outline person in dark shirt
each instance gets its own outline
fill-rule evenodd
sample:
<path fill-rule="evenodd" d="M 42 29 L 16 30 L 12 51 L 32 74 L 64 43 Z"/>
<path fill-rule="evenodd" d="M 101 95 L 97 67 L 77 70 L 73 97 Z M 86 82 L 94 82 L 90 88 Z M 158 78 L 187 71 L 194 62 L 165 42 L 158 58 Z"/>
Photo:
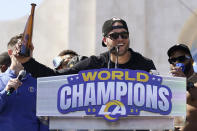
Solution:
<path fill-rule="evenodd" d="M 113 68 L 117 66 L 119 68 L 137 70 L 143 70 L 149 72 L 150 70 L 154 70 L 156 69 L 154 64 L 153 61 L 132 50 L 129 46 L 130 45 L 129 32 L 126 22 L 122 19 L 118 18 L 112 18 L 106 21 L 105 21 L 103 26 L 102 29 L 103 38 L 102 43 L 103 46 L 108 48 L 109 51 L 103 53 L 98 56 L 92 56 L 78 63 L 71 68 L 59 70 L 54 70 L 49 68 L 42 64 L 41 64 L 31 57 L 32 55 L 32 50 L 31 52 L 31 56 L 29 57 L 23 57 L 19 55 L 21 44 L 17 44 L 15 51 L 15 55 L 17 58 L 23 65 L 26 70 L 31 73 L 33 77 L 42 77 L 47 76 L 62 75 L 75 74 L 82 70 L 92 69 L 107 68 Z"/>

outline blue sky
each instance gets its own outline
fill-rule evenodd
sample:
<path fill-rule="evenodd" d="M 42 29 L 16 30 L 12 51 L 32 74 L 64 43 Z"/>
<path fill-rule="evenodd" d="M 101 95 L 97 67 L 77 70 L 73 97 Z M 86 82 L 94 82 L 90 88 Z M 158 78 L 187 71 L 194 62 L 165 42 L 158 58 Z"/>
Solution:
<path fill-rule="evenodd" d="M 0 21 L 10 20 L 17 19 L 24 16 L 28 14 L 30 14 L 31 9 L 31 5 L 29 4 L 34 3 L 38 5 L 36 6 L 39 6 L 43 0 L 0 0 Z"/>

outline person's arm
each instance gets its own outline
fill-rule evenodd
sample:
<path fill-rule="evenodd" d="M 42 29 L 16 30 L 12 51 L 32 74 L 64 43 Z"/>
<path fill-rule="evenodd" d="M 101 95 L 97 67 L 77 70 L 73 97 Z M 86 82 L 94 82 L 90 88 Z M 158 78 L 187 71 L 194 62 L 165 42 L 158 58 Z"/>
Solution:
<path fill-rule="evenodd" d="M 148 64 L 145 64 L 147 69 L 145 70 L 151 74 L 158 75 L 159 75 L 159 72 L 157 71 L 155 66 L 152 60 L 150 60 L 146 63 Z"/>
<path fill-rule="evenodd" d="M 193 83 L 193 87 L 189 87 L 189 89 L 187 86 L 187 90 L 191 96 L 191 97 L 193 100 L 197 100 L 197 82 L 195 83 Z"/>
<path fill-rule="evenodd" d="M 0 83 L 1 88 L 2 86 L 0 93 L 0 113 L 7 102 L 7 97 L 10 97 L 7 95 L 7 91 L 11 89 L 12 88 L 16 89 L 15 90 L 20 86 L 23 84 L 16 78 L 14 79 L 9 80 L 6 86 L 2 85 L 4 84 L 2 83 Z M 6 88 L 3 88 L 3 86 L 4 86 Z"/>
<path fill-rule="evenodd" d="M 39 77 L 46 77 L 50 76 L 63 75 L 73 74 L 78 73 L 78 69 L 77 71 L 73 66 L 73 68 L 65 69 L 58 70 L 54 70 L 36 61 L 34 60 L 36 59 L 31 58 L 30 60 L 25 63 L 22 64 L 27 72 L 31 73 L 32 76 L 36 78 Z"/>
<path fill-rule="evenodd" d="M 171 63 L 170 68 L 170 74 L 172 74 L 172 76 L 181 77 L 186 77 L 184 73 L 181 68 L 182 67 L 173 66 Z"/>
<path fill-rule="evenodd" d="M 104 59 L 99 57 L 93 56 L 91 56 L 91 57 L 77 63 L 77 64 L 70 68 L 58 70 L 54 70 L 36 61 L 32 58 L 28 61 L 22 64 L 27 72 L 31 73 L 32 76 L 36 78 L 39 77 L 53 76 L 58 75 L 62 75 L 75 74 L 82 70 L 93 69 L 99 68 L 103 67 L 104 61 Z"/>
<path fill-rule="evenodd" d="M 150 70 L 156 70 L 156 68 L 152 60 L 150 62 Z"/>
<path fill-rule="evenodd" d="M 33 50 L 34 48 L 32 43 L 29 49 L 30 49 L 30 56 L 26 56 L 26 57 L 20 55 L 21 48 L 22 44 L 22 42 L 16 44 L 12 53 L 19 62 L 24 66 L 25 70 L 29 72 L 34 77 L 38 77 L 51 76 L 56 75 L 56 72 L 42 64 L 41 64 L 33 59 Z"/>
<path fill-rule="evenodd" d="M 102 66 L 105 62 L 104 59 L 103 59 L 100 57 L 93 56 L 82 61 L 78 63 L 71 68 L 59 70 L 54 70 L 34 60 L 32 56 L 33 56 L 33 47 L 30 47 L 30 55 L 31 56 L 27 57 L 20 56 L 19 51 L 20 53 L 22 43 L 17 43 L 13 52 L 13 54 L 16 58 L 24 67 L 27 72 L 31 73 L 32 76 L 36 78 L 39 77 L 53 76 L 58 75 L 62 75 L 75 74 L 82 70 L 90 69 L 94 69 L 104 67 Z"/>
<path fill-rule="evenodd" d="M 197 74 L 196 73 L 192 73 L 194 74 L 188 78 L 187 81 L 187 91 L 188 91 L 190 95 L 193 100 L 197 100 Z"/>
<path fill-rule="evenodd" d="M 25 70 L 29 72 L 32 76 L 36 78 L 39 77 L 51 76 L 65 74 L 63 73 L 59 73 L 56 71 L 34 60 L 35 59 L 31 56 L 33 56 L 33 51 L 34 47 L 32 45 L 30 48 L 30 56 L 26 57 L 22 56 L 20 56 L 20 52 L 22 43 L 18 43 L 15 45 L 15 49 L 13 50 L 13 54 L 18 61 L 24 66 Z"/>
<path fill-rule="evenodd" d="M 1 83 L 0 84 L 1 88 L 0 86 L 1 90 L 0 88 L 0 113 L 2 111 L 3 107 L 4 107 L 7 100 L 6 98 L 7 96 L 6 97 L 7 93 L 7 92 L 4 85 Z"/>
<path fill-rule="evenodd" d="M 59 75 L 57 74 L 59 73 L 54 70 L 36 61 L 34 60 L 36 59 L 31 58 L 30 60 L 22 64 L 24 68 L 27 72 L 31 73 L 32 76 L 36 78 L 39 77 L 52 76 Z"/>

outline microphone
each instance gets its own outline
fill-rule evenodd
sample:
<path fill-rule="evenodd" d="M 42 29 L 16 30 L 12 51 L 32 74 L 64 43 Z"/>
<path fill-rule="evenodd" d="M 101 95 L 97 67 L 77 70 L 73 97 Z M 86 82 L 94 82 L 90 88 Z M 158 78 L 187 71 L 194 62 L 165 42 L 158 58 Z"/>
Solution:
<path fill-rule="evenodd" d="M 112 47 L 109 51 L 112 52 L 112 51 L 116 51 L 117 54 L 117 49 L 124 44 L 120 43 L 120 44 L 116 44 L 118 45 Z"/>
<path fill-rule="evenodd" d="M 19 81 L 23 80 L 21 79 L 25 77 L 26 73 L 26 71 L 25 70 L 21 70 L 18 75 L 17 78 Z M 7 91 L 7 95 L 11 95 L 11 94 L 15 89 L 16 88 L 11 88 Z"/>
<path fill-rule="evenodd" d="M 110 50 L 110 52 L 115 51 L 116 50 L 116 46 L 113 46 Z"/>
<path fill-rule="evenodd" d="M 109 56 L 108 67 L 109 70 L 110 66 L 110 58 L 111 52 L 115 52 L 116 56 L 115 68 L 119 67 L 118 66 L 118 61 L 119 47 L 125 44 L 120 43 L 118 44 L 117 45 L 112 47 L 109 51 Z"/>

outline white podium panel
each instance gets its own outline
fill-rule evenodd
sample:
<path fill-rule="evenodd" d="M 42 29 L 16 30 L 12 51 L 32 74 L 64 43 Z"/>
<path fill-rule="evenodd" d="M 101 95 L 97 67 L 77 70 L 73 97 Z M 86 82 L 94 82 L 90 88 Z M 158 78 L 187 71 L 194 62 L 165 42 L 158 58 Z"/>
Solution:
<path fill-rule="evenodd" d="M 76 105 L 71 101 L 69 109 L 67 108 L 71 94 L 69 94 L 70 92 L 69 88 L 63 88 L 66 87 L 71 87 L 81 81 L 80 79 L 75 82 L 70 81 L 74 78 L 80 77 L 80 73 L 75 75 L 64 76 L 58 76 L 38 78 L 37 101 L 37 116 L 50 116 L 50 129 L 174 129 L 174 124 L 178 124 L 173 122 L 175 118 L 182 118 L 182 122 L 177 123 L 179 124 L 183 123 L 186 115 L 186 79 L 178 77 L 159 76 L 149 75 L 148 78 L 152 80 L 146 84 L 146 91 L 148 87 L 152 87 L 150 92 L 144 91 L 146 93 L 144 96 L 146 108 L 145 106 L 139 107 L 140 103 L 143 101 L 140 97 L 140 93 L 137 95 L 135 90 L 133 90 L 133 95 L 132 99 L 134 104 L 138 106 L 131 109 L 132 111 L 122 116 L 116 121 L 111 122 L 106 120 L 106 118 L 113 119 L 110 115 L 104 115 L 104 118 L 98 115 L 101 111 L 95 111 L 99 108 L 93 108 L 85 106 L 85 102 L 82 108 L 78 108 L 81 110 L 76 110 L 76 108 L 70 108 Z M 153 80 L 154 79 L 162 79 L 161 83 L 161 87 L 164 87 L 170 91 L 168 92 L 164 92 L 162 96 L 159 89 L 155 87 L 156 90 L 153 90 L 154 86 L 147 86 L 149 84 L 155 85 Z M 120 99 L 117 94 L 121 95 L 130 96 L 123 90 L 126 89 L 128 94 L 129 88 L 124 88 L 124 83 L 121 83 L 120 78 L 123 78 L 116 75 L 122 85 L 121 84 L 119 92 L 115 95 L 116 100 Z M 95 96 L 88 97 L 89 103 L 94 103 L 92 98 L 98 99 L 98 89 Z M 158 99 L 157 101 L 152 99 L 154 97 L 147 97 L 151 95 Z M 64 95 L 60 94 L 63 89 L 66 91 Z M 87 93 L 83 95 L 83 100 L 87 97 Z M 104 113 L 109 113 L 111 112 L 106 112 L 106 108 L 110 109 L 105 106 Z M 107 76 L 102 76 L 101 79 L 107 78 Z M 143 88 L 138 88 L 142 93 Z M 168 102 L 169 106 L 163 106 Z M 115 103 L 107 103 L 107 102 L 103 104 L 113 104 Z M 146 79 L 146 75 L 143 76 L 144 80 Z M 63 98 L 66 101 L 59 101 Z M 158 111 L 159 108 L 164 112 Z M 143 80 L 141 79 L 140 83 L 143 83 Z M 154 95 L 154 92 L 157 92 L 157 95 Z M 60 105 L 60 103 L 64 103 L 65 105 Z M 100 103 L 97 99 L 96 103 Z M 130 113 L 134 110 L 134 114 Z M 82 97 L 77 97 L 78 100 Z M 77 106 L 81 105 L 78 102 Z M 148 105 L 151 105 L 150 110 Z M 96 80 L 98 85 L 98 80 L 94 79 Z M 87 86 L 82 88 L 88 88 Z M 90 93 L 95 90 L 91 90 Z M 167 94 L 169 97 L 167 100 Z M 134 98 L 138 96 L 138 99 Z M 159 86 L 158 82 L 156 85 Z M 113 80 L 108 80 L 111 82 Z M 132 85 L 136 84 L 136 82 Z M 79 96 L 82 94 L 78 94 Z M 70 85 L 68 84 L 73 83 Z M 155 107 L 154 102 L 156 105 Z M 74 98 L 74 96 L 71 97 Z"/>
<path fill-rule="evenodd" d="M 175 118 L 169 117 L 134 117 L 120 118 L 120 120 L 116 122 L 109 122 L 101 118 L 89 117 L 91 116 L 88 117 L 77 118 L 71 117 L 65 117 L 67 118 L 61 117 L 50 117 L 50 128 L 53 129 L 98 129 L 102 130 L 106 129 L 113 130 L 120 130 L 147 129 L 157 130 L 158 129 L 173 129 L 174 127 L 174 123 L 173 125 L 174 119 Z"/>

